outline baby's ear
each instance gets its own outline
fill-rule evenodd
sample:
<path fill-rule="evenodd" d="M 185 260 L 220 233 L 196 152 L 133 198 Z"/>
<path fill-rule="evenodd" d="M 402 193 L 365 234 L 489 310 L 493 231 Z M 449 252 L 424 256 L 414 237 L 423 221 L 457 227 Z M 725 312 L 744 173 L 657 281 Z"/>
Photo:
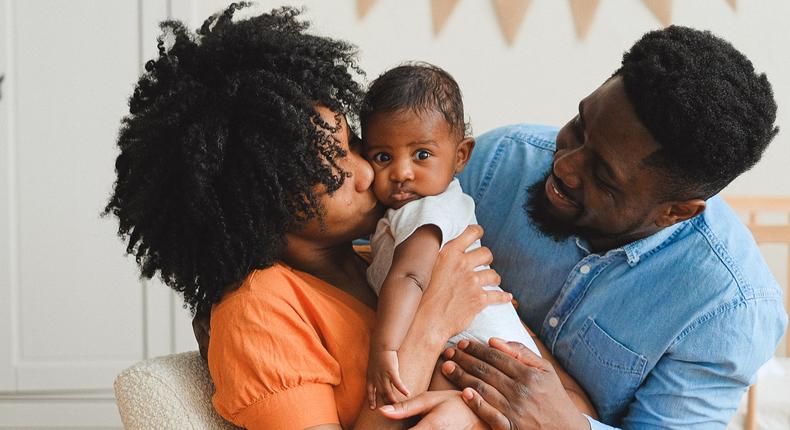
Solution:
<path fill-rule="evenodd" d="M 466 137 L 458 143 L 456 150 L 456 158 L 455 173 L 460 173 L 464 168 L 468 162 L 475 144 L 474 138 L 470 137 Z"/>

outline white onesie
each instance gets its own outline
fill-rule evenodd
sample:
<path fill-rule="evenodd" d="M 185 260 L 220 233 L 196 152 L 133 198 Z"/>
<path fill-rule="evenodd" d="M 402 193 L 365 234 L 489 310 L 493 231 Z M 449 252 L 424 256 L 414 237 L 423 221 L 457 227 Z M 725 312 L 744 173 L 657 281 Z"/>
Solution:
<path fill-rule="evenodd" d="M 371 239 L 373 259 L 367 271 L 367 280 L 378 295 L 391 266 L 395 248 L 423 225 L 435 225 L 441 230 L 441 239 L 440 249 L 449 241 L 457 237 L 471 224 L 476 224 L 474 200 L 463 192 L 457 179 L 453 179 L 445 191 L 435 196 L 428 196 L 410 202 L 398 209 L 388 209 L 384 217 L 378 221 L 376 230 Z M 487 344 L 489 337 L 496 337 L 509 341 L 518 341 L 539 355 L 537 347 L 531 337 L 523 326 L 515 310 L 510 303 L 486 306 L 465 330 L 450 339 L 450 343 L 455 344 L 462 339 L 472 339 Z M 481 247 L 479 240 L 469 246 L 468 251 Z M 487 290 L 502 290 L 495 286 L 485 286 Z M 489 266 L 479 266 L 475 270 L 486 270 Z"/>

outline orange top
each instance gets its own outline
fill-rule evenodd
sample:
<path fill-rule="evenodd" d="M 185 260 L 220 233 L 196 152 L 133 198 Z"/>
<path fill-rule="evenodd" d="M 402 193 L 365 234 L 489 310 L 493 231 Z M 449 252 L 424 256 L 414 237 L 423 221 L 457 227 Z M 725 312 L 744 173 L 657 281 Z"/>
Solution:
<path fill-rule="evenodd" d="M 266 269 L 252 272 L 240 288 L 226 295 L 212 310 L 208 357 L 210 373 L 216 388 L 212 401 L 219 414 L 236 425 L 252 429 L 301 429 L 322 424 L 338 423 L 344 428 L 352 428 L 365 400 L 365 381 L 370 335 L 374 326 L 375 312 L 352 296 L 315 277 L 280 263 Z"/>

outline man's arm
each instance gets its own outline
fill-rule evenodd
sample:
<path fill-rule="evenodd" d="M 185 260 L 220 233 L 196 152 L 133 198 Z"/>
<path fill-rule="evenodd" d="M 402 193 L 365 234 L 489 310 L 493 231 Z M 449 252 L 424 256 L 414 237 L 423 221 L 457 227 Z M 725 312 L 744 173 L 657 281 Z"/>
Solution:
<path fill-rule="evenodd" d="M 778 297 L 752 299 L 744 303 L 733 303 L 702 317 L 679 336 L 649 374 L 637 391 L 620 425 L 622 429 L 649 429 L 724 428 L 758 369 L 772 354 L 787 324 L 786 316 Z M 463 350 L 456 351 L 452 358 L 454 365 L 442 367 L 449 379 L 460 386 L 471 388 L 468 405 L 486 421 L 502 423 L 503 427 L 492 425 L 493 429 L 506 428 L 510 423 L 518 428 L 527 428 L 542 420 L 557 422 L 553 415 L 567 411 L 568 404 L 558 393 L 552 368 L 524 347 L 525 360 L 519 360 L 532 369 L 521 368 L 491 352 L 495 349 L 474 343 Z M 593 430 L 615 428 L 591 418 L 586 418 Z"/>

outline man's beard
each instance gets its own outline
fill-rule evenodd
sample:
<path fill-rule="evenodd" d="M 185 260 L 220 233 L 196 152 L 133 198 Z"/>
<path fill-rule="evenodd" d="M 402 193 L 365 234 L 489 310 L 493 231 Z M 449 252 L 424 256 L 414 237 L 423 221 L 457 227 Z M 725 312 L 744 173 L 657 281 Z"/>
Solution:
<path fill-rule="evenodd" d="M 595 228 L 577 225 L 584 213 L 583 209 L 570 220 L 562 220 L 550 212 L 551 204 L 548 199 L 545 189 L 548 178 L 551 173 L 549 173 L 546 178 L 532 185 L 527 188 L 527 199 L 522 207 L 537 227 L 539 232 L 557 242 L 563 242 L 574 236 L 580 237 L 588 241 L 604 238 L 616 241 L 621 238 L 627 242 L 627 238 L 633 235 L 642 223 L 642 219 L 647 218 L 647 212 L 641 217 L 637 217 L 632 225 L 620 232 L 605 232 Z"/>
<path fill-rule="evenodd" d="M 581 235 L 585 229 L 576 226 L 575 223 L 581 215 L 581 212 L 571 220 L 563 220 L 550 213 L 550 209 L 551 205 L 546 194 L 545 188 L 548 174 L 546 178 L 528 187 L 527 192 L 527 198 L 523 206 L 524 209 L 541 233 L 557 242 L 562 242 L 575 235 Z"/>

